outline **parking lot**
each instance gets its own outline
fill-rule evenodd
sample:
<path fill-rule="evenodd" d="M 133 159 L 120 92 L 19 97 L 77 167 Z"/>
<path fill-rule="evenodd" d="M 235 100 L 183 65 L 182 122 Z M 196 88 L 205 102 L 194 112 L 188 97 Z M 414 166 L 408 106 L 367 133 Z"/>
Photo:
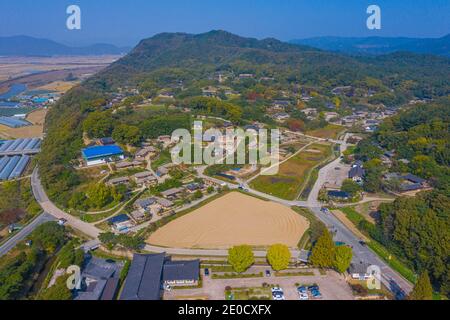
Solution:
<path fill-rule="evenodd" d="M 227 279 L 213 279 L 210 277 L 205 277 L 202 273 L 203 281 L 203 287 L 198 289 L 189 289 L 173 290 L 169 292 L 165 292 L 164 296 L 164 300 L 190 299 L 194 299 L 225 300 L 225 295 L 224 293 L 227 286 L 234 288 L 251 287 L 261 287 L 264 282 L 274 286 L 278 286 L 283 290 L 284 296 L 286 300 L 299 300 L 299 296 L 296 284 L 308 286 L 315 284 L 319 286 L 322 300 L 353 300 L 354 298 L 350 289 L 343 276 L 329 270 L 326 275 L 320 275 L 317 271 L 314 276 L 299 276 L 275 277 L 272 272 L 271 277 L 251 278 Z"/>

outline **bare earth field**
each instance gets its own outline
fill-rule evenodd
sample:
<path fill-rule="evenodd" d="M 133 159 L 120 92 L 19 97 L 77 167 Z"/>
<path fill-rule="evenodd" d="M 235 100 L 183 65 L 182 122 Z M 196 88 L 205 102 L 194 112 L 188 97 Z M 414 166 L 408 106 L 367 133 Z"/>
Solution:
<path fill-rule="evenodd" d="M 47 85 L 52 82 L 63 81 L 71 74 L 80 79 L 83 79 L 99 71 L 121 57 L 119 56 L 75 56 L 73 57 L 0 57 L 0 93 L 6 92 L 12 84 L 16 84 L 21 83 L 27 85 L 29 90 L 33 90 Z M 60 86 L 55 90 L 63 92 L 65 88 Z"/>
<path fill-rule="evenodd" d="M 337 139 L 338 135 L 345 130 L 345 128 L 341 126 L 332 124 L 329 124 L 325 127 L 320 129 L 309 131 L 305 134 L 319 138 L 330 139 Z"/>
<path fill-rule="evenodd" d="M 293 248 L 297 246 L 298 242 L 309 226 L 309 222 L 304 218 L 289 208 L 276 203 L 265 201 L 237 192 L 232 192 L 190 213 L 175 220 L 158 230 L 150 236 L 147 242 L 151 244 L 165 247 L 186 248 L 225 249 L 235 245 L 247 244 L 256 247 L 268 246 L 277 243 L 281 243 Z"/>
<path fill-rule="evenodd" d="M 27 115 L 26 120 L 33 124 L 32 125 L 18 128 L 11 128 L 0 124 L 0 138 L 11 139 L 23 138 L 42 137 L 43 131 L 43 126 L 45 121 L 45 117 L 48 109 L 37 109 Z"/>
<path fill-rule="evenodd" d="M 60 57 L 0 57 L 0 81 L 26 76 L 38 72 L 53 71 L 67 69 L 74 69 L 107 65 L 118 59 L 118 56 L 62 56 Z"/>

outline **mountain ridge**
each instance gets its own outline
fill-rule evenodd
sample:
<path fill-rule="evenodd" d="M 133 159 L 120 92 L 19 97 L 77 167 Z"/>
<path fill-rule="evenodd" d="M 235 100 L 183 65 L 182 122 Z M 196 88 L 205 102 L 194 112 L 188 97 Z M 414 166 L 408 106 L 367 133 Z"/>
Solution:
<path fill-rule="evenodd" d="M 106 55 L 110 54 L 117 55 L 126 53 L 132 48 L 124 47 L 118 47 L 110 44 L 98 43 L 87 46 L 77 47 L 68 46 L 55 41 L 43 38 L 37 38 L 24 35 L 17 35 L 19 36 L 0 37 L 0 56 L 59 56 L 82 55 Z"/>
<path fill-rule="evenodd" d="M 376 55 L 387 54 L 397 52 L 409 52 L 421 54 L 431 54 L 450 57 L 450 33 L 440 38 L 419 38 L 397 37 L 316 37 L 301 39 L 295 39 L 288 42 L 292 44 L 305 45 L 324 50 L 344 53 L 349 54 Z"/>

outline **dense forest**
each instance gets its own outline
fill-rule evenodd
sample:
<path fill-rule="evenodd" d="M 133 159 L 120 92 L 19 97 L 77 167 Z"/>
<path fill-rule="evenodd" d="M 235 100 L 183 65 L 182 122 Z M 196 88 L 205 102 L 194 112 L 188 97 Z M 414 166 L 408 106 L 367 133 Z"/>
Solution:
<path fill-rule="evenodd" d="M 365 224 L 371 236 L 385 245 L 402 258 L 418 273 L 428 271 L 435 289 L 448 296 L 450 292 L 450 186 L 450 99 L 446 97 L 426 105 L 419 105 L 408 109 L 391 118 L 385 120 L 376 134 L 360 143 L 357 149 L 357 156 L 364 161 L 367 172 L 365 179 L 365 187 L 369 191 L 379 191 L 385 187 L 381 176 L 389 171 L 403 173 L 410 172 L 429 181 L 434 190 L 423 192 L 415 197 L 401 197 L 391 204 L 383 204 L 380 209 L 380 217 L 375 228 Z M 386 150 L 394 151 L 395 155 L 393 166 L 389 168 L 382 165 L 380 158 Z M 398 161 L 403 159 L 408 161 Z"/>

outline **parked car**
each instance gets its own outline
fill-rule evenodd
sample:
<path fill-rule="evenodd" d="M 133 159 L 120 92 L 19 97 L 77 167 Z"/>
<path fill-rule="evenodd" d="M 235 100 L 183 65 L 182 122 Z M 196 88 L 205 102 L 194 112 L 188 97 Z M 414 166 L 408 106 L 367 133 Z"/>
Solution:
<path fill-rule="evenodd" d="M 309 297 L 307 293 L 299 293 L 299 300 L 309 300 Z"/>
<path fill-rule="evenodd" d="M 270 277 L 271 275 L 271 274 L 270 270 L 266 270 L 265 273 L 266 277 Z"/>
<path fill-rule="evenodd" d="M 358 242 L 360 243 L 359 244 L 362 246 L 366 246 L 366 242 L 362 240 Z"/>
<path fill-rule="evenodd" d="M 271 289 L 272 293 L 273 300 L 285 300 L 284 293 L 282 289 L 278 287 L 274 287 Z"/>
<path fill-rule="evenodd" d="M 205 268 L 204 272 L 205 276 L 209 276 L 210 274 L 209 269 L 207 268 Z"/>
<path fill-rule="evenodd" d="M 310 292 L 314 291 L 318 291 L 319 289 L 320 288 L 316 285 L 311 285 L 313 286 L 309 286 L 308 289 Z"/>
<path fill-rule="evenodd" d="M 306 294 L 307 292 L 307 288 L 305 286 L 301 286 L 297 288 L 297 291 L 300 293 L 304 293 Z"/>

